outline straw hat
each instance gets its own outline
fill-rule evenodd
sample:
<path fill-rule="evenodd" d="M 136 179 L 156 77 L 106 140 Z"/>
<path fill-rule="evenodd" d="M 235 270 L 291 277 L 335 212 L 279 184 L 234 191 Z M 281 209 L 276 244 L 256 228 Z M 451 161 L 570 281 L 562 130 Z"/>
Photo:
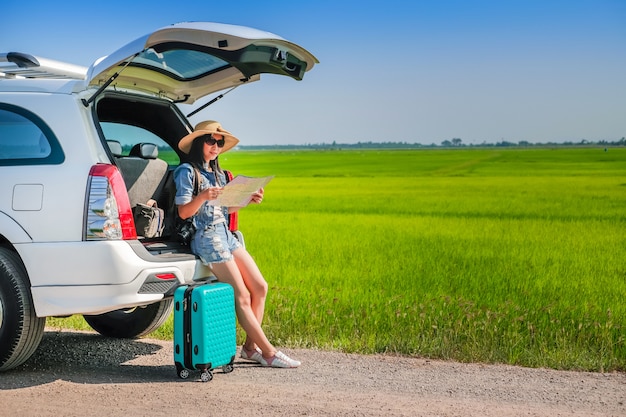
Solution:
<path fill-rule="evenodd" d="M 236 137 L 222 127 L 220 123 L 216 121 L 209 120 L 198 123 L 195 127 L 194 131 L 185 136 L 179 141 L 178 146 L 181 151 L 187 154 L 190 152 L 192 143 L 195 138 L 205 135 L 214 133 L 223 135 L 226 143 L 219 153 L 223 153 L 233 148 L 240 141 Z"/>

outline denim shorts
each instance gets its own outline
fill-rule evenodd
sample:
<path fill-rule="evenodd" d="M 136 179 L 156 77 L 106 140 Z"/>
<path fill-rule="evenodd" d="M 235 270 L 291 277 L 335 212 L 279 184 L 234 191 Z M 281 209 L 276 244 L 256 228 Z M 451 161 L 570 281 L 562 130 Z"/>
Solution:
<path fill-rule="evenodd" d="M 193 253 L 200 257 L 201 261 L 205 264 L 218 263 L 222 263 L 233 259 L 232 252 L 242 246 L 235 237 L 232 232 L 228 230 L 226 223 L 217 223 L 219 224 L 207 226 L 204 230 L 197 230 L 191 243 L 191 248 Z"/>

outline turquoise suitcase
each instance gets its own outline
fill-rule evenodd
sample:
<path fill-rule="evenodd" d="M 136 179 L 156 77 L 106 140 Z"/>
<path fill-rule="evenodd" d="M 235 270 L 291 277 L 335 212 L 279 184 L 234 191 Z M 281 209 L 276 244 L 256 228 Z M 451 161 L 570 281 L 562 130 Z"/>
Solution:
<path fill-rule="evenodd" d="M 213 376 L 213 370 L 221 367 L 224 373 L 232 372 L 234 360 L 236 355 L 236 324 L 233 287 L 225 283 L 214 282 L 198 285 L 182 286 L 176 289 L 174 295 L 174 360 L 179 378 L 185 379 L 189 377 L 191 370 L 201 371 L 201 380 L 205 382 L 212 380 Z"/>

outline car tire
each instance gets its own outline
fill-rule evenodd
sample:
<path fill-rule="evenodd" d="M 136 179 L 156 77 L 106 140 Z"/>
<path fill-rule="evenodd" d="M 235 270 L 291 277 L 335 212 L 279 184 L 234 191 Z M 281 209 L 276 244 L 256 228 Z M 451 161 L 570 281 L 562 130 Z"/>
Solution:
<path fill-rule="evenodd" d="M 99 315 L 85 315 L 84 317 L 87 323 L 96 331 L 102 335 L 107 337 L 122 338 L 136 338 L 148 334 L 152 332 L 162 325 L 169 316 L 172 310 L 173 302 L 171 298 L 159 302 L 144 306 L 126 309 L 121 309 Z"/>
<path fill-rule="evenodd" d="M 46 319 L 37 317 L 35 311 L 30 291 L 30 283 L 24 266 L 18 255 L 9 249 L 0 247 L 0 371 L 4 371 L 18 366 L 30 358 L 40 344 L 44 331 Z"/>

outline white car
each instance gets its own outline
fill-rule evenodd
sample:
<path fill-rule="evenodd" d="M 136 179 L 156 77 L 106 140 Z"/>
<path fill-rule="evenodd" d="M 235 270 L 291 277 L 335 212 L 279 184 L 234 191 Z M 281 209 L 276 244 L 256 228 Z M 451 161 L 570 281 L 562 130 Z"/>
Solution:
<path fill-rule="evenodd" d="M 0 370 L 12 369 L 31 357 L 42 337 L 46 317 L 82 314 L 95 330 L 107 336 L 131 338 L 146 334 L 160 326 L 171 312 L 171 295 L 177 286 L 210 276 L 210 271 L 172 237 L 174 185 L 171 176 L 182 157 L 176 142 L 193 128 L 177 103 L 192 104 L 207 95 L 257 80 L 262 73 L 280 74 L 299 80 L 319 61 L 308 51 L 272 33 L 239 26 L 194 21 L 165 27 L 134 41 L 87 68 L 39 58 L 22 53 L 0 53 Z M 132 207 L 153 198 L 166 210 L 166 229 L 161 237 L 141 238 L 135 229 Z"/>

